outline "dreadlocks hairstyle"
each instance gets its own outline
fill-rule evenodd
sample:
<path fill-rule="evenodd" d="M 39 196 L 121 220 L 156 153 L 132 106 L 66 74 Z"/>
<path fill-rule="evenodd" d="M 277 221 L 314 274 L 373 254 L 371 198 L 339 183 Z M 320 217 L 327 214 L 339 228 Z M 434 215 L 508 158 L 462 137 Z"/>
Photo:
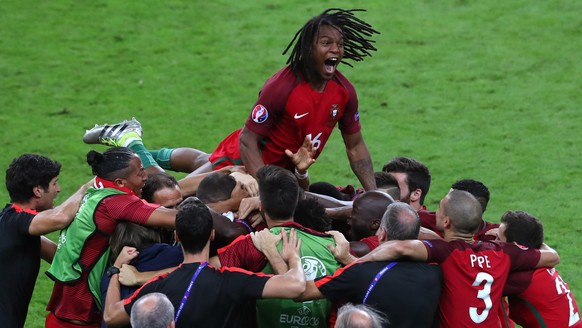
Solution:
<path fill-rule="evenodd" d="M 374 41 L 369 38 L 374 34 L 381 34 L 372 28 L 371 25 L 355 17 L 354 13 L 366 11 L 365 9 L 355 9 L 345 10 L 337 8 L 331 8 L 326 10 L 321 14 L 309 20 L 295 35 L 283 53 L 284 56 L 293 45 L 291 52 L 286 64 L 288 64 L 296 75 L 303 74 L 303 76 L 309 76 L 308 67 L 306 63 L 311 57 L 313 45 L 318 35 L 320 27 L 328 25 L 336 28 L 342 33 L 344 40 L 344 55 L 341 62 L 351 67 L 354 67 L 349 63 L 343 60 L 348 59 L 355 61 L 361 61 L 367 56 L 371 56 L 370 51 L 374 51 L 378 50 L 373 46 Z"/>

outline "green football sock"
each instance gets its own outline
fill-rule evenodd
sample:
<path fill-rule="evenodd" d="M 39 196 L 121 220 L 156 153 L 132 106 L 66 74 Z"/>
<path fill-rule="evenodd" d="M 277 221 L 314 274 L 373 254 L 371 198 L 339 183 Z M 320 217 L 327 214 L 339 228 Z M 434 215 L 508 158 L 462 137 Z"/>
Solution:
<path fill-rule="evenodd" d="M 158 150 L 150 150 L 148 151 L 159 166 L 166 170 L 173 170 L 172 166 L 170 161 L 171 155 L 175 148 L 162 148 Z"/>
<path fill-rule="evenodd" d="M 140 158 L 142 162 L 142 165 L 146 168 L 153 166 L 158 166 L 158 165 L 149 152 L 145 147 L 142 141 L 143 140 L 133 140 L 128 146 L 128 148 L 132 149 Z"/>

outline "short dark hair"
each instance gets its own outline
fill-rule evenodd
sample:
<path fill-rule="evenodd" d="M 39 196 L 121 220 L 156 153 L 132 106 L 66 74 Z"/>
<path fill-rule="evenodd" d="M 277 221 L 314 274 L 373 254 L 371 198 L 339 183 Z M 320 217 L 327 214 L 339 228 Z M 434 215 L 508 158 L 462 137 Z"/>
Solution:
<path fill-rule="evenodd" d="M 382 171 L 390 173 L 407 173 L 407 185 L 410 192 L 420 188 L 422 194 L 420 198 L 420 204 L 424 204 L 424 200 L 429 191 L 431 182 L 431 175 L 429 169 L 422 163 L 416 159 L 405 157 L 396 157 L 386 164 L 383 167 Z"/>
<path fill-rule="evenodd" d="M 459 180 L 452 184 L 451 188 L 453 189 L 466 191 L 470 193 L 477 198 L 482 207 L 482 211 L 485 212 L 487 206 L 490 199 L 490 193 L 487 187 L 481 182 L 471 179 L 463 179 Z"/>
<path fill-rule="evenodd" d="M 13 160 L 6 171 L 6 187 L 12 202 L 23 203 L 30 201 L 34 196 L 33 188 L 39 186 L 46 191 L 49 187 L 50 181 L 60 174 L 61 164 L 44 156 L 35 154 L 23 154 Z"/>
<path fill-rule="evenodd" d="M 319 15 L 310 19 L 295 35 L 283 53 L 284 56 L 290 48 L 293 47 L 287 62 L 296 76 L 301 76 L 305 80 L 310 81 L 314 70 L 310 64 L 313 46 L 319 33 L 321 26 L 330 26 L 335 28 L 342 33 L 344 40 L 344 54 L 342 62 L 349 66 L 353 66 L 344 60 L 362 61 L 366 56 L 371 56 L 371 51 L 377 51 L 373 45 L 374 41 L 368 38 L 375 34 L 379 34 L 379 32 L 373 29 L 368 23 L 355 17 L 354 13 L 365 11 L 364 9 L 357 9 L 345 10 L 337 8 L 332 8 L 326 10 Z"/>
<path fill-rule="evenodd" d="M 449 217 L 455 230 L 461 233 L 469 233 L 474 234 L 479 228 L 482 222 L 482 213 L 481 206 L 475 197 L 468 192 L 459 190 L 453 190 L 448 193 L 446 202 L 444 205 L 444 214 Z"/>
<path fill-rule="evenodd" d="M 380 229 L 382 228 L 386 229 L 387 237 L 388 240 L 404 240 L 417 239 L 419 234 L 421 224 L 418 212 L 415 210 L 408 204 L 400 202 L 395 202 L 388 206 L 382 218 Z"/>
<path fill-rule="evenodd" d="M 149 173 L 147 179 L 142 189 L 142 198 L 150 203 L 154 203 L 154 194 L 158 191 L 167 188 L 174 188 L 179 185 L 175 177 L 164 172 Z"/>
<path fill-rule="evenodd" d="M 259 187 L 259 196 L 265 211 L 273 220 L 285 220 L 293 217 L 293 214 L 299 198 L 299 187 L 296 177 L 288 170 L 272 165 L 267 165 L 260 168 L 257 172 L 257 179 Z"/>
<path fill-rule="evenodd" d="M 200 200 L 206 204 L 215 203 L 221 201 L 230 199 L 233 190 L 236 186 L 237 182 L 231 175 L 214 172 L 204 177 L 200 183 L 197 190 L 196 195 Z"/>
<path fill-rule="evenodd" d="M 380 172 L 374 172 L 375 181 L 378 188 L 393 187 L 398 187 L 398 183 L 396 179 L 392 175 L 387 172 L 382 171 Z"/>
<path fill-rule="evenodd" d="M 196 197 L 189 197 L 178 206 L 178 211 L 176 215 L 176 233 L 185 252 L 192 254 L 200 253 L 204 248 L 210 237 L 213 226 L 213 220 L 209 208 Z"/>
<path fill-rule="evenodd" d="M 515 242 L 521 245 L 533 248 L 540 248 L 544 240 L 543 225 L 540 220 L 524 211 L 507 211 L 502 215 L 501 222 L 506 225 L 505 236 L 508 242 Z"/>
<path fill-rule="evenodd" d="M 113 181 L 117 178 L 125 178 L 130 174 L 131 170 L 129 166 L 131 160 L 135 157 L 135 153 L 130 149 L 126 147 L 112 147 L 102 153 L 92 150 L 87 153 L 87 163 L 91 166 L 93 174 L 105 180 Z"/>
<path fill-rule="evenodd" d="M 380 171 L 382 172 L 375 172 L 374 175 L 376 183 L 377 188 L 383 190 L 391 196 L 395 200 L 400 200 L 400 188 L 397 181 L 395 177 L 387 172 Z"/>

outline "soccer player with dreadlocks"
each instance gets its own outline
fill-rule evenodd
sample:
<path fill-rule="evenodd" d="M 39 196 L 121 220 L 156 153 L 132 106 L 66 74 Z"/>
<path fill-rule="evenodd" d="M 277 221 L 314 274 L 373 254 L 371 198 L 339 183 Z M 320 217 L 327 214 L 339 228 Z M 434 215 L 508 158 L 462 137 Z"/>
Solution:
<path fill-rule="evenodd" d="M 259 168 L 267 164 L 272 164 L 294 171 L 303 189 L 309 187 L 308 168 L 320 154 L 337 123 L 341 131 L 351 168 L 367 191 L 376 188 L 371 158 L 360 129 L 357 95 L 353 85 L 336 69 L 340 62 L 352 65 L 344 60 L 360 61 L 376 50 L 370 37 L 379 33 L 368 24 L 355 16 L 356 12 L 366 11 L 362 9 L 345 10 L 332 8 L 309 20 L 296 34 L 283 53 L 291 52 L 286 66 L 266 81 L 243 128 L 232 133 L 221 142 L 209 159 L 214 170 L 230 165 L 245 165 L 248 172 L 254 177 Z M 192 161 L 196 162 L 195 167 L 207 167 L 207 154 L 194 150 L 191 156 L 182 156 L 185 150 L 167 148 L 153 152 L 146 150 L 141 140 L 141 125 L 136 119 L 116 124 L 97 126 L 86 132 L 83 140 L 88 144 L 99 143 L 112 146 L 127 146 L 139 155 L 147 171 L 160 165 L 167 169 L 177 170 L 181 166 L 192 167 Z"/>
<path fill-rule="evenodd" d="M 288 65 L 267 80 L 243 128 L 234 132 L 221 142 L 210 158 L 215 169 L 228 165 L 244 163 L 248 172 L 254 176 L 257 170 L 266 164 L 274 164 L 294 171 L 302 187 L 309 186 L 307 169 L 320 154 L 338 121 L 352 170 L 366 190 L 376 189 L 371 158 L 360 130 L 357 95 L 353 85 L 336 69 L 340 62 L 352 66 L 344 60 L 360 61 L 376 50 L 370 37 L 378 32 L 365 22 L 356 17 L 355 13 L 365 10 L 328 9 L 310 20 L 300 29 L 283 53 L 290 51 Z"/>

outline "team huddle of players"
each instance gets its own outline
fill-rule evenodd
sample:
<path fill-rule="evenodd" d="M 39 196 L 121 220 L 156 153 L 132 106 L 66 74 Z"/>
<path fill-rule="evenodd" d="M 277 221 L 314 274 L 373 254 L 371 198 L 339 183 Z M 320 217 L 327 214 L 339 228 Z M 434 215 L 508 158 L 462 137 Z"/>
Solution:
<path fill-rule="evenodd" d="M 358 10 L 329 9 L 305 23 L 285 51 L 292 49 L 287 65 L 266 81 L 243 128 L 228 135 L 211 154 L 190 148 L 146 149 L 140 123 L 134 119 L 111 125 L 97 125 L 82 137 L 86 143 L 112 146 L 102 153 L 92 150 L 86 156 L 95 178 L 54 209 L 53 202 L 59 191 L 60 164 L 40 155 L 26 154 L 15 159 L 7 170 L 7 187 L 11 200 L 0 216 L 2 262 L 11 264 L 3 271 L 0 319 L 8 327 L 23 327 L 41 258 L 53 263 L 47 273 L 55 285 L 47 307 L 46 327 L 99 327 L 104 326 L 167 327 L 411 327 L 513 327 L 515 322 L 525 327 L 582 327 L 578 306 L 570 290 L 554 268 L 560 256 L 544 243 L 542 223 L 525 211 L 507 211 L 498 225 L 483 219 L 490 193 L 482 183 L 470 179 L 455 182 L 434 213 L 423 206 L 432 178 L 426 165 L 414 159 L 400 156 L 389 161 L 380 172 L 374 172 L 370 154 L 362 136 L 355 88 L 336 68 L 344 60 L 359 61 L 376 50 L 370 37 L 378 32 L 354 15 Z M 340 188 L 325 182 L 311 183 L 308 170 L 321 153 L 336 124 L 341 132 L 350 166 L 363 188 Z M 58 245 L 40 236 L 61 229 Z M 163 170 L 187 172 L 188 176 L 178 181 Z M 336 318 L 337 308 L 345 304 L 366 304 L 362 307 L 346 306 Z"/>

